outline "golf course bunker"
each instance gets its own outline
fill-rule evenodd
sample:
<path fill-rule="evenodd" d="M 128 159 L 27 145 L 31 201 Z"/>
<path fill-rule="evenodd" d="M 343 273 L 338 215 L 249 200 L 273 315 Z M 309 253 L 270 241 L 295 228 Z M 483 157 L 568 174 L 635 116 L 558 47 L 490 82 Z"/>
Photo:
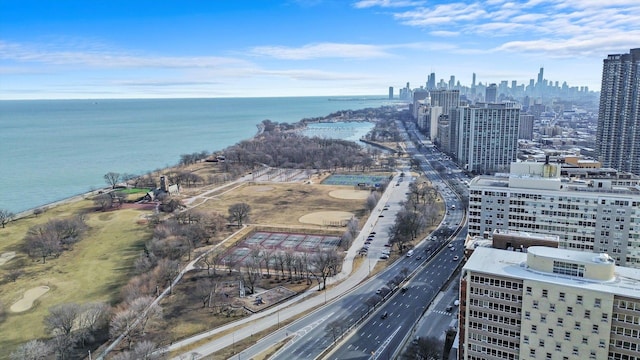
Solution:
<path fill-rule="evenodd" d="M 321 212 L 317 212 L 306 214 L 299 218 L 299 222 L 307 224 L 319 225 L 326 226 L 346 226 L 347 222 L 355 215 L 351 212 L 337 211 L 323 211 Z"/>
<path fill-rule="evenodd" d="M 30 309 L 35 301 L 51 289 L 47 286 L 40 286 L 38 287 L 32 288 L 24 292 L 22 299 L 13 304 L 10 308 L 11 311 L 15 313 L 23 312 Z"/>
<path fill-rule="evenodd" d="M 345 189 L 343 190 L 336 190 L 329 192 L 329 196 L 340 199 L 357 200 L 365 200 L 372 192 L 365 190 L 355 190 Z"/>
<path fill-rule="evenodd" d="M 4 265 L 6 263 L 15 257 L 16 253 L 14 252 L 5 252 L 1 254 L 0 255 L 0 266 Z"/>

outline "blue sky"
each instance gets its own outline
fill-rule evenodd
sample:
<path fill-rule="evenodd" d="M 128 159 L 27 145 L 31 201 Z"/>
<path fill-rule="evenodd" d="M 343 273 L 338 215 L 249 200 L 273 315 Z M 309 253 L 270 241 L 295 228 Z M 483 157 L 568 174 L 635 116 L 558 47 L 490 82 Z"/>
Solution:
<path fill-rule="evenodd" d="M 435 72 L 438 81 L 454 75 L 464 85 L 469 85 L 474 71 L 479 82 L 518 81 L 528 83 L 543 65 L 546 79 L 599 90 L 603 59 L 609 54 L 623 53 L 640 46 L 640 0 L 509 1 L 505 0 L 451 1 L 389 0 L 285 0 L 281 1 L 191 0 L 82 0 L 0 0 L 0 99 L 294 96 L 357 95 L 386 95 L 388 86 L 399 88 L 410 82 L 412 88 L 424 85 L 430 72 Z"/>

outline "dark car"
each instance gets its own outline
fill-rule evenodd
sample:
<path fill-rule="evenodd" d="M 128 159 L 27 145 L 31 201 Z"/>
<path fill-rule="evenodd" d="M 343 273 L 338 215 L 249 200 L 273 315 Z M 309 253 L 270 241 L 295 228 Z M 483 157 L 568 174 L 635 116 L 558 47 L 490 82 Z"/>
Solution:
<path fill-rule="evenodd" d="M 381 316 L 381 319 L 386 319 L 388 316 L 388 312 L 385 311 Z"/>

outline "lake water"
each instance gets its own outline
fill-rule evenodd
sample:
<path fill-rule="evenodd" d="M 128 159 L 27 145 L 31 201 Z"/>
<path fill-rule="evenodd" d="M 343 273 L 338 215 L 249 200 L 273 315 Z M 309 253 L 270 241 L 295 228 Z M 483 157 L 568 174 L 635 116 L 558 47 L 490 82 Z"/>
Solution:
<path fill-rule="evenodd" d="M 336 111 L 375 108 L 393 103 L 378 96 L 369 96 L 356 99 L 335 97 L 254 98 L 191 99 L 63 100 L 0 101 L 0 208 L 17 213 L 106 186 L 103 175 L 109 172 L 140 174 L 177 164 L 182 154 L 204 151 L 214 152 L 253 136 L 258 132 L 256 125 L 266 119 L 282 123 L 293 123 L 305 118 L 325 116 Z M 312 136 L 340 138 L 356 141 L 371 128 L 372 123 L 314 123 L 305 134 Z"/>

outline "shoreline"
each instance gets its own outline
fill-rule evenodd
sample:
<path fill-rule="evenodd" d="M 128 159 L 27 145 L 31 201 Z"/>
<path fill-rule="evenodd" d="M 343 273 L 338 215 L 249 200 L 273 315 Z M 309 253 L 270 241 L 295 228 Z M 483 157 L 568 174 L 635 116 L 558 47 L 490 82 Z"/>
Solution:
<path fill-rule="evenodd" d="M 82 200 L 85 200 L 87 197 L 94 196 L 102 192 L 107 192 L 113 189 L 107 185 L 106 187 L 100 188 L 86 192 L 82 192 L 65 198 L 34 207 L 15 213 L 11 221 L 15 221 L 34 215 L 34 211 L 38 209 L 42 209 L 46 210 L 63 205 Z M 356 122 L 372 122 L 368 120 L 354 119 L 349 120 L 331 121 L 319 121 L 311 122 L 311 124 L 322 123 L 328 123 L 332 124 Z M 252 139 L 260 135 L 264 134 L 264 126 L 262 121 L 255 125 L 258 130 L 252 137 L 242 140 L 243 141 Z M 309 126 L 305 121 L 301 120 L 296 123 L 302 125 L 293 131 L 301 133 Z M 160 169 L 162 172 L 176 167 L 179 164 L 176 164 Z M 211 151 L 211 154 L 225 150 L 223 149 Z M 360 138 L 359 141 L 363 141 Z"/>

